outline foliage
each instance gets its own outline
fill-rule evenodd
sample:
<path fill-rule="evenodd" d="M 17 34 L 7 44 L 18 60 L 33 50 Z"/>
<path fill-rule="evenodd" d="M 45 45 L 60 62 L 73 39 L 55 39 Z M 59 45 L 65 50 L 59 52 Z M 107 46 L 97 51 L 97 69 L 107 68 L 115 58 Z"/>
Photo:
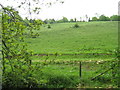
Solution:
<path fill-rule="evenodd" d="M 48 19 L 45 19 L 44 22 L 46 24 L 48 24 L 49 20 L 48 22 Z"/>
<path fill-rule="evenodd" d="M 74 26 L 74 28 L 76 28 L 81 27 L 76 23 Z"/>
<path fill-rule="evenodd" d="M 92 17 L 92 21 L 97 21 L 99 19 L 96 17 Z"/>
<path fill-rule="evenodd" d="M 13 6 L 8 7 L 4 7 L 4 6 L 0 4 L 0 5 L 2 8 L 2 16 L 0 14 L 0 17 L 2 17 L 2 22 L 1 21 L 2 29 L 2 60 L 3 68 L 2 66 L 3 74 L 3 78 L 2 85 L 3 83 L 3 88 L 12 88 L 25 87 L 30 88 L 37 87 L 41 87 L 40 83 L 41 84 L 45 83 L 44 82 L 40 82 L 34 77 L 34 71 L 39 70 L 40 72 L 40 67 L 36 65 L 33 65 L 32 62 L 31 57 L 33 52 L 29 51 L 26 46 L 28 46 L 24 43 L 24 39 L 25 31 L 27 28 L 30 32 L 30 36 L 34 37 L 38 36 L 38 33 L 34 34 L 34 33 L 32 30 L 32 29 L 39 30 L 41 24 L 43 24 L 44 23 L 40 20 L 32 20 L 31 18 L 30 22 L 27 18 L 24 20 L 19 16 L 17 9 L 20 8 L 24 8 L 25 10 L 29 12 L 29 15 L 32 15 L 32 13 L 37 14 L 39 14 L 40 7 L 38 7 L 39 2 L 42 2 L 38 0 L 32 0 L 34 2 L 31 2 L 31 0 L 26 0 L 18 1 L 19 0 L 15 1 L 17 2 L 18 8 L 16 6 L 16 10 L 12 8 Z M 53 3 L 51 2 L 47 3 L 51 5 Z M 32 7 L 32 6 L 36 6 L 37 7 Z M 11 0 L 7 0 L 8 2 Z M 61 1 L 61 3 L 65 3 L 63 2 Z M 39 86 L 38 83 L 39 82 Z M 27 7 L 29 8 L 26 8 Z M 30 17 L 29 18 L 30 20 Z"/>
<path fill-rule="evenodd" d="M 74 22 L 74 20 L 72 19 L 70 19 L 70 22 Z"/>
<path fill-rule="evenodd" d="M 82 61 L 82 76 L 80 79 L 79 74 L 79 63 L 78 63 L 79 61 L 75 63 L 75 62 L 72 61 L 68 62 L 67 63 L 64 59 L 63 63 L 52 63 L 54 62 L 48 64 L 47 66 L 43 68 L 43 72 L 44 71 L 41 78 L 47 79 L 45 80 L 47 81 L 44 87 L 51 88 L 76 88 L 77 85 L 80 88 L 84 87 L 89 88 L 93 88 L 98 87 L 107 88 L 111 86 L 111 87 L 115 87 L 118 85 L 115 85 L 112 81 L 113 77 L 112 79 L 112 74 L 111 70 L 103 75 L 100 75 L 102 76 L 96 78 L 95 80 L 91 80 L 91 78 L 95 76 L 104 71 L 110 67 L 111 62 L 107 61 L 109 62 L 101 61 L 103 62 L 97 61 L 91 61 L 85 62 L 87 61 Z M 38 78 L 39 80 L 40 76 L 39 71 L 38 73 L 37 71 Z"/>
<path fill-rule="evenodd" d="M 56 65 L 57 64 L 51 64 L 53 65 L 50 64 L 43 68 L 44 72 L 43 73 L 42 78 L 46 79 L 47 81 L 45 88 L 71 88 L 76 87 L 76 86 L 79 82 L 79 77 L 73 68 L 69 66 L 60 64 Z M 39 76 L 39 71 L 38 74 Z"/>
<path fill-rule="evenodd" d="M 41 20 L 40 19 L 36 19 L 38 20 L 32 19 L 34 20 L 30 19 L 29 22 L 31 26 L 30 29 L 31 27 L 35 30 L 40 30 L 40 26 L 45 23 Z M 39 37 L 39 34 L 37 33 L 34 35 L 32 36 L 38 35 Z"/>
<path fill-rule="evenodd" d="M 25 10 L 26 18 L 27 16 L 30 20 L 31 18 L 31 16 L 37 14 L 39 14 L 41 9 L 45 6 L 45 7 L 49 7 L 57 3 L 63 4 L 64 2 L 64 0 L 51 0 L 53 1 L 49 0 L 41 0 L 43 1 L 39 0 L 12 0 L 16 3 L 18 4 L 15 5 L 9 4 L 9 6 L 15 8 L 17 10 L 21 9 Z M 4 2 L 8 3 L 12 1 L 11 0 L 7 0 Z"/>
<path fill-rule="evenodd" d="M 120 65 L 120 48 L 118 46 L 118 50 L 117 48 L 114 52 L 116 56 L 116 61 L 114 62 L 112 62 L 111 67 L 113 67 L 112 70 L 112 79 L 113 77 L 112 81 L 119 87 L 120 87 L 120 69 L 119 71 Z"/>
<path fill-rule="evenodd" d="M 74 18 L 74 22 L 78 21 L 76 20 L 78 19 Z"/>
<path fill-rule="evenodd" d="M 63 20 L 61 19 L 56 21 L 59 23 L 63 23 Z"/>
<path fill-rule="evenodd" d="M 92 22 L 86 23 L 88 22 L 81 22 L 77 24 L 80 24 L 81 28 L 70 28 L 70 26 L 74 26 L 75 23 L 61 23 L 51 24 L 52 28 L 50 31 L 46 28 L 42 27 L 42 31 L 39 32 L 42 33 L 42 34 L 40 38 L 27 40 L 27 42 L 31 42 L 32 44 L 30 48 L 34 47 L 34 50 L 41 55 L 36 58 L 34 56 L 34 60 L 42 61 L 46 59 L 46 56 L 42 56 L 41 53 L 43 54 L 47 53 L 51 54 L 55 52 L 63 54 L 61 56 L 57 56 L 56 59 L 54 55 L 50 55 L 48 60 L 46 61 L 51 62 L 53 59 L 55 62 L 53 66 L 53 64 L 48 68 L 44 70 L 45 74 L 43 74 L 48 81 L 45 87 L 51 88 L 54 87 L 69 87 L 76 84 L 77 80 L 78 79 L 71 79 L 70 75 L 74 73 L 78 73 L 75 75 L 73 75 L 73 77 L 77 76 L 79 72 L 78 68 L 75 72 L 70 73 L 66 76 L 63 76 L 71 70 L 67 69 L 65 69 L 71 65 L 72 65 L 71 68 L 75 66 L 80 67 L 74 62 L 76 61 L 85 60 L 83 61 L 91 60 L 91 63 L 93 63 L 93 65 L 86 62 L 82 67 L 82 71 L 83 76 L 80 82 L 80 87 L 104 87 L 102 88 L 109 87 L 116 87 L 117 85 L 116 80 L 117 82 L 116 75 L 114 78 L 114 74 L 112 77 L 112 71 L 115 75 L 116 69 L 115 71 L 116 65 L 113 70 L 109 70 L 110 71 L 105 73 L 105 74 L 98 77 L 93 81 L 89 80 L 92 78 L 96 76 L 110 68 L 114 66 L 114 63 L 112 63 L 112 60 L 116 57 L 112 54 L 114 54 L 114 50 L 117 45 L 117 37 L 116 35 L 117 31 L 116 26 L 117 28 L 117 22 L 107 22 L 103 21 L 105 22 Z M 63 68 L 61 64 L 61 63 L 65 65 L 67 65 Z M 104 65 L 104 60 L 108 61 Z M 60 69 L 56 68 L 58 67 L 62 68 Z M 38 43 L 38 42 L 42 42 L 43 43 Z M 97 63 L 93 62 L 97 61 Z M 40 50 L 37 49 L 40 48 Z M 103 62 L 100 61 L 103 60 Z M 54 70 L 54 72 L 51 71 Z M 38 46 L 36 47 L 33 46 Z M 51 64 L 50 62 L 49 65 Z M 99 66 L 96 65 L 101 65 Z M 62 75 L 59 74 L 61 73 Z"/>
<path fill-rule="evenodd" d="M 120 21 L 120 16 L 116 15 L 114 15 L 110 17 L 110 20 L 115 21 Z"/>
<path fill-rule="evenodd" d="M 75 87 L 78 82 L 76 84 L 75 79 L 79 79 L 73 76 L 69 77 L 64 75 L 58 75 L 60 74 L 57 75 L 53 75 L 47 79 L 49 80 L 49 81 L 47 85 L 48 88 L 60 88 L 71 87 Z"/>
<path fill-rule="evenodd" d="M 30 57 L 31 57 L 32 53 L 30 50 L 27 50 L 26 45 L 24 42 L 23 33 L 24 35 L 24 29 L 27 27 L 24 25 L 24 21 L 20 18 L 19 17 L 18 12 L 16 11 L 12 8 L 7 8 L 2 6 L 3 11 L 2 14 L 2 47 L 2 59 L 3 69 L 2 67 L 3 73 L 3 88 L 8 87 L 8 88 L 12 87 L 26 87 L 30 88 L 33 87 L 37 87 L 38 83 L 36 79 L 33 76 L 32 72 L 36 70 L 37 69 L 35 65 L 34 67 L 32 64 L 32 61 Z"/>
<path fill-rule="evenodd" d="M 63 19 L 63 22 L 68 22 L 68 19 L 65 17 L 63 17 L 62 21 Z"/>
<path fill-rule="evenodd" d="M 48 28 L 51 28 L 50 24 L 49 26 L 48 24 Z"/>
<path fill-rule="evenodd" d="M 45 22 L 43 23 L 48 24 L 52 24 L 56 22 L 54 19 L 47 19 L 43 21 Z"/>
<path fill-rule="evenodd" d="M 24 37 L 26 34 L 26 37 L 30 37 L 35 38 L 39 36 L 40 34 L 36 32 L 33 32 L 33 30 L 40 30 L 40 26 L 44 24 L 44 22 L 42 20 L 38 19 L 37 20 L 33 19 L 28 20 L 27 18 L 25 19 L 24 20 L 25 23 L 24 24 L 26 27 L 25 31 L 27 32 L 24 33 Z"/>
<path fill-rule="evenodd" d="M 63 17 L 62 19 L 56 21 L 59 23 L 61 23 L 68 22 L 68 21 L 67 17 Z"/>
<path fill-rule="evenodd" d="M 118 15 L 113 15 L 110 17 L 103 15 L 102 14 L 99 18 L 99 19 L 96 17 L 92 17 L 92 21 L 111 21 L 109 20 L 114 21 L 120 21 L 120 16 Z"/>
<path fill-rule="evenodd" d="M 99 17 L 99 21 L 109 21 L 110 20 L 109 17 L 104 16 L 106 15 L 102 15 Z"/>
<path fill-rule="evenodd" d="M 107 17 L 106 15 L 106 21 L 110 21 L 110 17 Z"/>
<path fill-rule="evenodd" d="M 35 42 L 30 45 L 34 45 L 30 48 L 37 48 L 36 52 L 37 51 L 39 52 L 38 48 L 42 47 L 41 52 L 43 53 L 46 49 L 47 53 L 56 52 L 55 55 L 55 60 L 57 60 L 58 52 L 67 53 L 71 53 L 78 54 L 82 52 L 85 53 L 89 53 L 94 54 L 103 52 L 113 54 L 112 50 L 110 49 L 114 49 L 116 44 L 115 42 L 111 42 L 116 40 L 116 32 L 114 23 L 109 23 L 109 24 L 105 22 L 100 24 L 101 23 L 91 23 L 89 24 L 83 23 L 82 22 L 80 30 L 79 28 L 75 30 L 80 25 L 76 24 L 72 23 L 73 24 L 75 28 L 69 28 L 71 25 L 67 23 L 65 23 L 65 26 L 61 24 L 63 26 L 57 26 L 56 24 L 52 26 L 48 25 L 47 29 L 52 27 L 53 28 L 49 31 L 45 30 L 41 31 L 36 31 L 42 23 L 42 21 L 40 20 L 22 20 L 17 11 L 16 11 L 12 8 L 8 8 L 3 7 L 2 20 L 2 38 L 3 36 L 2 45 L 2 53 L 3 57 L 2 61 L 3 65 L 2 70 L 3 68 L 3 87 L 7 87 L 11 88 L 16 87 L 25 87 L 29 88 L 44 87 L 54 88 L 55 87 L 59 88 L 68 87 L 75 87 L 78 83 L 79 81 L 78 76 L 78 69 L 76 69 L 75 64 L 74 62 L 69 62 L 74 64 L 72 66 L 72 70 L 68 70 L 70 69 L 69 65 L 70 65 L 67 61 L 61 62 L 66 64 L 68 68 L 69 69 L 64 69 L 67 67 L 61 67 L 61 65 L 59 66 L 60 70 L 57 69 L 54 73 L 51 71 L 55 69 L 49 70 L 53 67 L 49 67 L 47 73 L 45 74 L 41 73 L 41 62 L 38 67 L 38 61 L 36 65 L 31 58 L 32 54 L 32 52 L 28 50 L 25 43 L 24 42 L 24 34 L 25 30 L 30 30 L 30 36 L 34 37 L 32 38 L 27 38 L 28 40 L 31 39 L 29 43 L 33 42 Z M 91 65 L 86 65 L 88 66 L 83 67 L 83 76 L 88 75 L 88 78 L 84 77 L 81 79 L 81 86 L 86 86 L 84 85 L 90 86 L 88 83 L 89 78 L 97 72 L 100 72 L 98 71 L 95 72 L 94 68 L 91 68 Z M 108 82 L 111 84 L 111 80 L 110 71 L 107 75 L 99 77 L 97 79 L 93 86 L 97 86 L 99 85 L 103 86 L 104 84 Z M 112 67 L 113 79 L 113 83 L 117 83 L 116 79 L 117 81 L 119 75 L 116 76 L 115 72 L 116 72 L 118 65 L 117 65 L 113 62 L 112 64 L 108 64 L 104 65 L 103 70 L 108 67 Z M 105 20 L 110 20 L 109 17 L 104 16 L 106 17 L 101 17 L 100 21 Z M 34 39 L 32 39 L 40 34 L 41 32 L 43 37 Z M 97 68 L 97 64 L 102 63 L 98 61 L 98 63 L 94 65 L 96 70 L 102 66 L 98 67 Z M 47 76 L 47 80 L 42 79 L 42 78 L 38 79 L 42 74 L 45 79 Z M 91 59 L 92 55 L 87 55 L 86 59 Z M 60 21 L 64 22 L 67 22 L 69 21 L 65 18 Z M 42 41 L 38 41 L 43 39 L 46 43 L 37 43 Z M 106 33 L 108 33 L 111 35 L 107 35 L 108 39 L 104 41 L 106 37 Z M 98 58 L 98 55 L 94 55 L 92 56 L 97 57 L 97 60 L 102 58 Z M 59 74 L 62 72 L 60 71 L 61 70 L 65 70 L 63 74 Z M 73 56 L 76 59 L 80 60 L 80 58 Z M 119 57 L 119 50 L 117 53 L 117 57 Z M 48 63 L 43 61 L 42 60 L 43 64 L 47 64 Z M 72 72 L 77 73 L 76 75 L 71 75 L 74 73 Z M 35 32 L 40 32 L 37 34 L 33 34 Z M 38 8 L 37 8 L 33 11 L 36 12 Z M 98 81 L 100 83 L 99 84 L 95 85 Z M 49 22 L 54 22 L 54 19 Z M 35 74 L 39 71 L 40 74 Z M 65 74 L 66 72 L 70 74 L 69 75 Z M 73 60 L 71 59 L 67 56 L 69 60 Z M 54 49 L 58 50 L 59 51 L 54 51 Z M 58 72 L 59 73 L 55 74 L 57 70 Z M 58 60 L 57 64 L 60 64 Z M 57 29 L 53 27 L 55 27 L 56 25 Z M 115 36 L 113 37 L 111 39 L 111 36 Z M 46 62 L 48 58 L 47 56 L 46 60 Z M 30 6 L 30 3 L 27 4 Z M 65 57 L 62 58 L 65 60 Z M 84 71 L 88 70 L 88 72 Z M 77 63 L 76 66 L 78 66 Z M 102 82 L 103 85 L 101 85 Z M 107 28 L 105 27 L 108 26 Z M 39 44 L 37 45 L 34 44 Z M 73 71 L 76 70 L 75 72 Z M 110 44 L 109 43 L 110 40 Z"/>

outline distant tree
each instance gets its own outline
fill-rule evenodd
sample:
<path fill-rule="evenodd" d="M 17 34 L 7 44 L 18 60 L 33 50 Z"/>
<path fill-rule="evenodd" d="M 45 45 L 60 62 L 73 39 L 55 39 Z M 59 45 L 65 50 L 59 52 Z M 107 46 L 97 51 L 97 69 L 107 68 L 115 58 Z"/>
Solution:
<path fill-rule="evenodd" d="M 48 19 L 44 20 L 45 25 L 46 24 L 50 24 L 49 23 L 51 24 L 57 22 L 53 19 Z"/>
<path fill-rule="evenodd" d="M 74 20 L 72 19 L 70 19 L 70 22 L 74 22 Z"/>
<path fill-rule="evenodd" d="M 97 21 L 99 19 L 96 17 L 92 17 L 92 21 Z"/>
<path fill-rule="evenodd" d="M 78 21 L 76 20 L 78 19 L 74 18 L 74 22 Z"/>
<path fill-rule="evenodd" d="M 114 15 L 110 17 L 110 20 L 115 21 L 120 21 L 120 16 L 116 15 Z"/>
<path fill-rule="evenodd" d="M 101 15 L 99 18 L 99 19 L 96 17 L 92 17 L 92 21 L 110 21 L 110 18 L 104 15 Z"/>
<path fill-rule="evenodd" d="M 102 15 L 99 17 L 99 21 L 106 21 L 107 19 L 108 18 L 104 15 Z"/>
<path fill-rule="evenodd" d="M 61 23 L 63 22 L 63 19 L 59 19 L 61 20 L 57 20 L 56 22 Z"/>
<path fill-rule="evenodd" d="M 62 18 L 62 19 L 55 21 L 59 23 L 68 22 L 68 19 L 65 17 Z"/>
<path fill-rule="evenodd" d="M 106 21 L 110 21 L 110 17 L 106 17 Z"/>
<path fill-rule="evenodd" d="M 54 19 L 50 19 L 49 18 L 48 23 L 53 24 L 51 23 L 55 23 L 55 20 Z"/>
<path fill-rule="evenodd" d="M 62 21 L 63 19 L 63 22 L 68 22 L 68 19 L 65 17 L 63 17 Z"/>
<path fill-rule="evenodd" d="M 85 22 L 85 20 L 82 21 Z"/>
<path fill-rule="evenodd" d="M 118 14 L 118 21 L 120 21 L 120 16 Z"/>
<path fill-rule="evenodd" d="M 48 21 L 50 20 L 46 19 L 44 21 L 45 24 L 48 24 Z"/>
<path fill-rule="evenodd" d="M 56 22 L 55 19 L 51 19 L 51 23 L 55 23 Z"/>

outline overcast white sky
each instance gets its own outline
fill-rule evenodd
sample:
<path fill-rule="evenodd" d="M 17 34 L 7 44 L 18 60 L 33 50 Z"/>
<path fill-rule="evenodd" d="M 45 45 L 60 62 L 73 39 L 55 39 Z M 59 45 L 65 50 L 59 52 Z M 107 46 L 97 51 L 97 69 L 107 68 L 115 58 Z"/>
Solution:
<path fill-rule="evenodd" d="M 46 17 L 51 18 L 59 18 L 63 16 L 70 18 L 76 18 L 74 17 L 78 18 L 83 17 L 87 14 L 90 18 L 91 17 L 95 16 L 95 13 L 98 13 L 98 15 L 104 14 L 105 15 L 110 16 L 114 14 L 118 14 L 118 1 L 120 0 L 65 0 L 65 3 L 62 5 L 55 5 L 50 8 L 46 9 L 47 10 L 42 10 L 41 15 L 41 17 L 46 18 Z"/>
<path fill-rule="evenodd" d="M 98 15 L 102 15 L 103 14 L 107 16 L 112 16 L 114 14 L 118 14 L 118 3 L 120 0 L 63 0 L 64 2 L 64 4 L 57 3 L 48 8 L 49 7 L 46 7 L 42 8 L 42 9 L 39 15 L 34 15 L 31 17 L 39 18 L 43 20 L 47 18 L 52 18 L 59 19 L 63 17 L 64 16 L 68 18 L 69 19 L 73 18 L 77 18 L 80 19 L 80 17 L 84 18 L 87 13 L 88 17 L 98 16 L 95 14 L 98 13 Z M 22 11 L 22 16 L 27 16 L 24 14 L 23 13 L 27 11 L 24 11 L 22 9 L 21 13 Z M 7 5 L 14 4 L 15 6 L 14 2 L 10 2 L 5 5 Z M 5 3 L 6 0 L 0 0 L 1 3 Z M 12 1 L 14 0 L 10 0 Z"/>

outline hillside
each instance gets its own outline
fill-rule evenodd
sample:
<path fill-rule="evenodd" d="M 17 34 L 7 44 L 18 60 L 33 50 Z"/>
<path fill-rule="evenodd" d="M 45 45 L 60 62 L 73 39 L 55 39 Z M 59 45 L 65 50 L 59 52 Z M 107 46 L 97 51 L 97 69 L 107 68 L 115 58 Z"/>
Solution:
<path fill-rule="evenodd" d="M 110 59 L 113 58 L 113 55 L 105 55 L 108 54 L 113 54 L 115 49 L 118 47 L 118 26 L 117 22 L 79 22 L 77 24 L 81 27 L 77 28 L 74 28 L 75 23 L 60 23 L 50 24 L 51 28 L 47 28 L 48 25 L 43 25 L 38 31 L 34 30 L 34 32 L 38 32 L 40 35 L 39 37 L 35 38 L 26 38 L 26 42 L 27 42 L 30 49 L 33 50 L 34 50 L 35 54 L 54 54 L 56 53 L 62 56 L 56 58 L 63 59 L 71 59 L 69 58 L 80 59 L 82 56 L 85 60 L 85 56 L 87 58 L 97 58 L 97 60 L 100 56 L 100 60 L 102 58 Z M 91 56 L 92 53 L 102 54 L 102 56 L 98 55 Z M 76 56 L 72 56 L 75 54 L 76 54 Z M 79 54 L 84 54 L 80 56 Z M 88 54 L 90 55 L 85 55 Z"/>

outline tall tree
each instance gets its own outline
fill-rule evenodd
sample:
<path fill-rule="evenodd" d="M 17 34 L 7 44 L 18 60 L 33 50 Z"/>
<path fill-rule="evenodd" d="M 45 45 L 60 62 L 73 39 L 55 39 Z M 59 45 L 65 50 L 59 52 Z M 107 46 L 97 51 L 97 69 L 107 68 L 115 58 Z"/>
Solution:
<path fill-rule="evenodd" d="M 63 17 L 62 21 L 63 19 L 63 22 L 68 22 L 68 19 L 65 17 Z"/>
<path fill-rule="evenodd" d="M 76 20 L 78 19 L 74 18 L 74 22 L 78 21 Z"/>
<path fill-rule="evenodd" d="M 74 20 L 72 19 L 70 19 L 70 22 L 74 22 Z"/>

